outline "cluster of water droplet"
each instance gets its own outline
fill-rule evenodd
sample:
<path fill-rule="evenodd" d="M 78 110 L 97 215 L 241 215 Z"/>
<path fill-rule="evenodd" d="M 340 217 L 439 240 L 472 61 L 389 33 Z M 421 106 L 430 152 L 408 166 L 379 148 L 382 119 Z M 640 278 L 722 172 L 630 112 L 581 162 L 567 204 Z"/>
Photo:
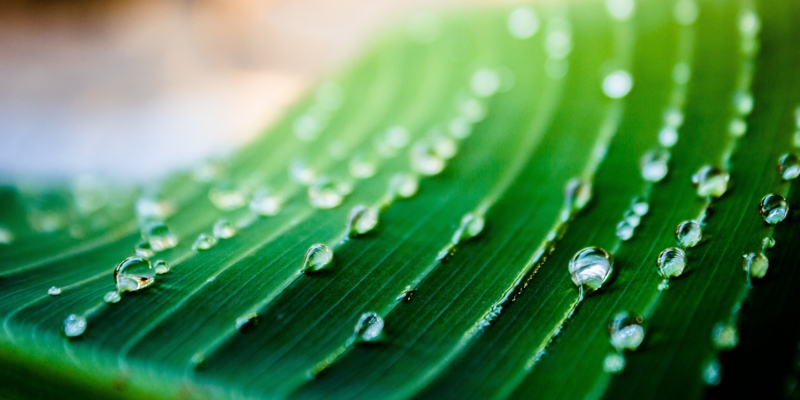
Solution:
<path fill-rule="evenodd" d="M 610 343 L 616 351 L 606 355 L 603 365 L 604 371 L 611 374 L 619 373 L 624 369 L 626 362 L 623 351 L 636 351 L 643 341 L 645 336 L 645 331 L 642 318 L 633 316 L 625 310 L 616 314 L 609 325 Z"/>

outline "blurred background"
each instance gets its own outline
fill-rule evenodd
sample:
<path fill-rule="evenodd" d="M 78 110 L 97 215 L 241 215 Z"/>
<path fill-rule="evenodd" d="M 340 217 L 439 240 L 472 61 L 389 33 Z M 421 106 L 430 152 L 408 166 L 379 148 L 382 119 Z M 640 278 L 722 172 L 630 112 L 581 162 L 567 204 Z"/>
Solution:
<path fill-rule="evenodd" d="M 55 179 L 87 174 L 136 183 L 159 178 L 171 170 L 189 166 L 203 158 L 228 152 L 254 137 L 315 82 L 350 61 L 380 28 L 419 12 L 434 12 L 481 3 L 507 3 L 499 0 L 57 0 L 7 0 L 0 3 L 0 181 L 5 182 L 26 178 Z"/>

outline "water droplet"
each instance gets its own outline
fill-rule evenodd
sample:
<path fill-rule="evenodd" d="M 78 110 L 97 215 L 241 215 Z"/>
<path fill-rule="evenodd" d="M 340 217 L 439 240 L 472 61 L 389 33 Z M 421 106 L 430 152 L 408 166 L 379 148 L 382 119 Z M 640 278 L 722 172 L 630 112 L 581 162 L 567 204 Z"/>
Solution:
<path fill-rule="evenodd" d="M 365 312 L 360 317 L 354 329 L 354 336 L 359 340 L 366 342 L 374 341 L 380 337 L 384 327 L 384 321 L 381 316 L 374 312 Z"/>
<path fill-rule="evenodd" d="M 548 76 L 553 79 L 560 79 L 564 77 L 568 72 L 569 68 L 569 64 L 567 60 L 563 59 L 558 59 L 548 58 L 545 62 L 545 71 Z"/>
<path fill-rule="evenodd" d="M 671 127 L 663 127 L 659 132 L 658 136 L 659 144 L 666 148 L 670 148 L 674 146 L 678 141 L 679 135 L 676 129 Z"/>
<path fill-rule="evenodd" d="M 141 197 L 136 201 L 135 208 L 138 217 L 142 219 L 163 219 L 168 217 L 174 213 L 175 208 L 172 203 L 164 199 L 153 197 Z"/>
<path fill-rule="evenodd" d="M 719 384 L 721 380 L 721 366 L 718 360 L 714 359 L 709 361 L 704 364 L 702 371 L 702 379 L 706 384 L 711 386 L 715 386 Z"/>
<path fill-rule="evenodd" d="M 579 251 L 574 255 L 569 264 L 569 271 L 571 278 L 575 285 L 590 292 L 601 288 L 611 274 L 613 262 L 612 256 L 606 250 L 596 247 L 588 247 Z"/>
<path fill-rule="evenodd" d="M 770 249 L 774 247 L 776 242 L 775 243 L 775 239 L 771 237 L 764 237 L 762 241 L 762 247 L 765 249 Z"/>
<path fill-rule="evenodd" d="M 776 194 L 767 194 L 761 201 L 759 205 L 759 212 L 767 224 L 774 225 L 783 221 L 788 214 L 789 209 L 787 201 L 783 196 Z"/>
<path fill-rule="evenodd" d="M 344 92 L 340 85 L 334 82 L 329 82 L 321 83 L 316 92 L 316 102 L 324 109 L 331 111 L 338 109 L 341 105 L 344 99 Z"/>
<path fill-rule="evenodd" d="M 746 133 L 747 129 L 747 123 L 741 118 L 733 118 L 730 122 L 728 128 L 730 134 L 734 137 L 742 137 Z"/>
<path fill-rule="evenodd" d="M 327 267 L 331 264 L 333 257 L 333 252 L 326 244 L 315 244 L 310 246 L 305 254 L 302 269 L 303 273 L 309 273 L 321 270 Z"/>
<path fill-rule="evenodd" d="M 593 190 L 591 182 L 583 181 L 579 178 L 571 178 L 565 186 L 565 209 L 568 215 L 562 216 L 562 220 L 575 212 L 581 211 L 589 202 L 592 198 L 593 194 Z"/>
<path fill-rule="evenodd" d="M 293 131 L 296 137 L 304 141 L 311 141 L 316 139 L 321 127 L 319 121 L 311 115 L 305 114 L 294 120 L 293 127 Z"/>
<path fill-rule="evenodd" d="M 411 286 L 406 286 L 406 287 L 401 293 L 401 294 L 396 297 L 396 300 L 399 300 L 405 302 L 410 302 L 413 296 L 413 294 L 417 292 L 417 290 L 412 288 Z"/>
<path fill-rule="evenodd" d="M 624 213 L 623 218 L 623 220 L 627 222 L 632 226 L 634 227 L 634 228 L 639 226 L 641 221 L 641 216 L 634 211 L 632 210 L 628 210 Z"/>
<path fill-rule="evenodd" d="M 643 340 L 646 332 L 641 324 L 641 318 L 633 317 L 627 312 L 622 311 L 616 314 L 609 326 L 610 336 L 610 344 L 618 351 L 629 350 L 634 351 L 639 347 Z"/>
<path fill-rule="evenodd" d="M 675 237 L 679 245 L 683 247 L 693 247 L 702 239 L 702 230 L 700 224 L 694 220 L 688 220 L 680 223 L 676 228 L 675 233 Z"/>
<path fill-rule="evenodd" d="M 633 14 L 635 8 L 635 4 L 633 0 L 607 0 L 606 3 L 607 9 L 610 15 L 615 19 L 621 21 L 626 21 L 630 19 Z"/>
<path fill-rule="evenodd" d="M 394 148 L 399 149 L 404 147 L 408 144 L 410 136 L 407 129 L 401 126 L 392 126 L 386 131 L 385 138 L 386 143 L 390 146 Z"/>
<path fill-rule="evenodd" d="M 201 233 L 197 238 L 194 243 L 192 247 L 193 251 L 201 251 L 208 250 L 214 247 L 218 242 L 217 238 L 211 235 L 205 233 Z"/>
<path fill-rule="evenodd" d="M 214 236 L 219 239 L 225 239 L 233 237 L 236 233 L 236 230 L 232 223 L 226 219 L 223 218 L 218 220 L 214 225 L 212 231 Z"/>
<path fill-rule="evenodd" d="M 109 291 L 104 295 L 103 300 L 105 303 L 112 304 L 117 303 L 121 300 L 121 296 L 120 292 L 116 291 Z"/>
<path fill-rule="evenodd" d="M 61 290 L 60 288 L 53 286 L 48 289 L 48 294 L 51 296 L 55 296 L 60 295 L 62 291 Z"/>
<path fill-rule="evenodd" d="M 448 131 L 450 132 L 451 136 L 457 139 L 462 139 L 466 138 L 471 134 L 472 126 L 465 118 L 461 117 L 456 117 L 452 120 L 451 120 L 448 126 Z"/>
<path fill-rule="evenodd" d="M 496 71 L 484 68 L 485 69 L 480 69 L 473 74 L 470 82 L 470 86 L 474 94 L 479 97 L 488 97 L 494 95 L 498 90 L 500 86 L 500 79 Z"/>
<path fill-rule="evenodd" d="M 473 98 L 467 98 L 459 104 L 458 109 L 461 116 L 471 123 L 476 123 L 482 120 L 486 117 L 487 111 L 486 107 L 480 100 Z"/>
<path fill-rule="evenodd" d="M 660 275 L 665 278 L 676 277 L 680 276 L 684 272 L 686 265 L 686 254 L 681 248 L 672 247 L 664 250 L 658 255 L 657 264 Z"/>
<path fill-rule="evenodd" d="M 429 142 L 425 141 L 419 141 L 411 148 L 410 157 L 411 167 L 417 172 L 424 175 L 431 176 L 438 174 L 445 168 L 445 161 L 436 152 Z"/>
<path fill-rule="evenodd" d="M 691 68 L 687 63 L 681 62 L 676 64 L 673 68 L 672 73 L 673 82 L 677 84 L 682 85 L 687 84 L 691 77 Z"/>
<path fill-rule="evenodd" d="M 699 9 L 696 3 L 692 0 L 679 0 L 675 5 L 673 12 L 676 20 L 679 24 L 686 26 L 691 25 L 695 22 L 697 18 L 699 13 Z"/>
<path fill-rule="evenodd" d="M 311 167 L 301 160 L 294 160 L 290 165 L 289 170 L 289 174 L 292 179 L 302 184 L 307 185 L 311 184 L 316 180 L 317 174 L 315 170 Z"/>
<path fill-rule="evenodd" d="M 63 332 L 65 336 L 70 337 L 76 337 L 82 335 L 85 331 L 87 327 L 87 321 L 85 317 L 74 314 L 70 314 L 64 321 L 63 326 Z"/>
<path fill-rule="evenodd" d="M 784 180 L 792 180 L 796 178 L 800 173 L 800 161 L 795 154 L 788 153 L 781 156 L 779 160 L 778 166 L 778 170 Z"/>
<path fill-rule="evenodd" d="M 158 252 L 175 247 L 178 243 L 178 239 L 171 231 L 167 225 L 161 222 L 153 222 L 146 225 L 143 231 L 143 238 L 148 241 L 152 250 Z"/>
<path fill-rule="evenodd" d="M 11 230 L 5 227 L 1 226 L 0 227 L 0 244 L 3 245 L 9 245 L 13 243 L 14 239 L 14 235 Z"/>
<path fill-rule="evenodd" d="M 282 200 L 280 196 L 274 195 L 266 188 L 262 188 L 255 191 L 249 204 L 250 210 L 257 214 L 264 216 L 273 216 L 278 214 L 282 207 Z"/>
<path fill-rule="evenodd" d="M 684 120 L 684 115 L 682 111 L 676 108 L 669 108 L 664 111 L 663 117 L 665 125 L 672 128 L 677 129 L 683 124 Z"/>
<path fill-rule="evenodd" d="M 692 181 L 696 188 L 698 196 L 703 197 L 712 197 L 717 198 L 721 196 L 727 191 L 729 178 L 729 174 L 716 167 L 713 167 L 709 165 L 703 165 L 692 177 Z"/>
<path fill-rule="evenodd" d="M 550 58 L 555 59 L 564 59 L 572 52 L 571 28 L 569 23 L 566 19 L 560 18 L 552 18 L 549 22 L 547 27 L 548 33 L 545 39 L 545 49 Z"/>
<path fill-rule="evenodd" d="M 327 179 L 320 179 L 314 184 L 308 187 L 307 191 L 310 204 L 315 208 L 324 209 L 329 209 L 334 208 L 341 204 L 344 198 L 344 197 L 335 183 Z"/>
<path fill-rule="evenodd" d="M 738 343 L 739 340 L 737 327 L 733 324 L 727 323 L 717 323 L 712 331 L 712 339 L 716 348 L 722 350 L 734 348 Z"/>
<path fill-rule="evenodd" d="M 350 174 L 355 178 L 364 179 L 374 176 L 377 171 L 377 161 L 375 158 L 363 153 L 356 153 L 350 160 L 348 165 Z"/>
<path fill-rule="evenodd" d="M 736 92 L 733 99 L 733 103 L 738 113 L 742 115 L 748 115 L 752 111 L 754 104 L 753 95 L 747 91 L 742 89 Z"/>
<path fill-rule="evenodd" d="M 462 217 L 459 227 L 456 231 L 451 241 L 455 244 L 474 238 L 481 233 L 485 225 L 485 218 L 481 215 L 472 213 L 468 213 Z"/>
<path fill-rule="evenodd" d="M 605 372 L 611 374 L 615 374 L 619 373 L 623 371 L 626 365 L 626 360 L 623 354 L 617 353 L 608 353 L 604 360 L 603 364 L 603 368 Z"/>
<path fill-rule="evenodd" d="M 379 211 L 374 207 L 369 207 L 362 205 L 356 205 L 350 212 L 348 219 L 348 235 L 351 237 L 362 235 L 372 231 L 378 225 Z"/>
<path fill-rule="evenodd" d="M 151 285 L 155 280 L 155 272 L 149 259 L 142 257 L 128 257 L 119 263 L 116 267 L 114 273 L 114 278 L 118 292 L 135 291 L 143 289 Z"/>
<path fill-rule="evenodd" d="M 747 37 L 754 37 L 758 32 L 760 30 L 761 24 L 759 17 L 751 10 L 745 10 L 740 14 L 738 22 L 738 28 L 742 36 Z"/>
<path fill-rule="evenodd" d="M 452 138 L 437 133 L 430 136 L 430 141 L 431 145 L 438 156 L 446 160 L 451 158 L 456 155 L 457 151 L 457 144 Z"/>
<path fill-rule="evenodd" d="M 247 202 L 247 197 L 243 191 L 235 187 L 229 182 L 225 182 L 217 185 L 210 189 L 208 195 L 209 199 L 219 210 L 226 211 L 234 210 L 243 207 Z"/>
<path fill-rule="evenodd" d="M 406 173 L 396 173 L 391 179 L 389 184 L 391 192 L 396 196 L 403 198 L 409 198 L 413 196 L 417 193 L 419 186 L 419 179 L 414 175 Z"/>
<path fill-rule="evenodd" d="M 618 223 L 616 229 L 616 235 L 620 240 L 625 241 L 629 240 L 633 235 L 635 228 L 627 221 L 623 220 Z"/>
<path fill-rule="evenodd" d="M 168 273 L 170 271 L 170 267 L 168 263 L 166 261 L 162 260 L 157 260 L 154 264 L 154 269 L 156 274 L 160 274 L 159 275 Z"/>
<path fill-rule="evenodd" d="M 152 257 L 155 253 L 152 248 L 150 242 L 147 241 L 143 239 L 138 241 L 134 248 L 134 252 L 137 256 L 146 257 Z"/>
<path fill-rule="evenodd" d="M 767 257 L 763 252 L 756 253 L 748 253 L 743 256 L 743 267 L 746 273 L 748 270 L 750 275 L 754 278 L 761 279 L 766 275 L 769 265 L 769 261 Z"/>
<path fill-rule="evenodd" d="M 252 329 L 259 324 L 259 316 L 253 313 L 239 317 L 235 321 L 235 329 L 241 331 L 247 331 Z"/>
<path fill-rule="evenodd" d="M 649 210 L 649 204 L 647 200 L 643 197 L 638 197 L 638 196 L 633 199 L 631 207 L 632 211 L 638 215 L 643 216 L 647 214 Z"/>
<path fill-rule="evenodd" d="M 668 163 L 670 158 L 670 154 L 668 151 L 661 149 L 652 149 L 645 153 L 640 160 L 641 172 L 643 179 L 650 182 L 659 182 L 668 174 Z"/>
<path fill-rule="evenodd" d="M 219 177 L 223 174 L 225 169 L 223 163 L 219 160 L 208 160 L 195 167 L 192 171 L 192 176 L 196 181 L 203 182 L 209 182 Z"/>
<path fill-rule="evenodd" d="M 602 85 L 602 90 L 609 98 L 616 99 L 625 97 L 630 91 L 633 85 L 633 79 L 629 72 L 622 70 L 618 70 L 611 73 L 604 78 Z"/>
<path fill-rule="evenodd" d="M 508 30 L 512 36 L 518 39 L 526 39 L 531 37 L 538 31 L 540 23 L 536 13 L 531 7 L 520 7 L 510 13 L 507 23 Z"/>

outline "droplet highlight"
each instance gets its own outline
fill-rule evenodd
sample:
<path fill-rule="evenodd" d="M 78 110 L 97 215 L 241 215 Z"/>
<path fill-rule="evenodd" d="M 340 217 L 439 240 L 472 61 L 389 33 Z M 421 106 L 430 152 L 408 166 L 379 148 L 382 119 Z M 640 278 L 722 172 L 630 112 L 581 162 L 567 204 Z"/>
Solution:
<path fill-rule="evenodd" d="M 483 216 L 475 213 L 468 213 L 462 217 L 459 227 L 454 234 L 452 239 L 452 243 L 456 244 L 473 238 L 480 234 L 483 230 L 485 225 L 485 220 Z"/>
<path fill-rule="evenodd" d="M 282 201 L 281 197 L 272 194 L 270 190 L 266 188 L 262 188 L 255 191 L 249 203 L 250 210 L 259 215 L 264 216 L 274 216 L 278 214 L 282 207 Z"/>
<path fill-rule="evenodd" d="M 103 300 L 105 303 L 112 304 L 119 303 L 117 302 L 121 301 L 121 296 L 120 292 L 116 291 L 109 291 L 104 295 Z"/>
<path fill-rule="evenodd" d="M 308 198 L 311 205 L 316 208 L 321 209 L 331 209 L 337 207 L 342 203 L 344 196 L 340 191 L 337 185 L 333 182 L 327 179 L 321 179 L 307 189 Z"/>
<path fill-rule="evenodd" d="M 170 271 L 170 267 L 168 263 L 166 261 L 162 260 L 157 260 L 154 264 L 154 269 L 156 274 L 160 275 L 168 273 Z"/>

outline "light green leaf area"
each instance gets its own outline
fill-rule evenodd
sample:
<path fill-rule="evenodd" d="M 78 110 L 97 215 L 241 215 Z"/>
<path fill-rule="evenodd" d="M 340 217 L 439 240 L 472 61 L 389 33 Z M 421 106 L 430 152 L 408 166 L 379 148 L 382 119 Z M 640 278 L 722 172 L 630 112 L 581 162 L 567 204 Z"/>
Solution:
<path fill-rule="evenodd" d="M 6 397 L 225 398 L 578 398 L 727 397 L 749 387 L 774 396 L 798 395 L 798 374 L 792 368 L 800 332 L 794 313 L 798 299 L 797 194 L 786 174 L 798 161 L 776 170 L 780 158 L 800 147 L 800 6 L 790 1 L 557 1 L 443 14 L 420 14 L 380 36 L 354 65 L 317 87 L 257 140 L 225 159 L 215 159 L 147 187 L 101 184 L 91 180 L 0 188 L 0 384 Z M 697 219 L 703 236 L 695 246 L 684 245 L 685 268 L 667 279 L 658 273 L 659 254 L 676 243 L 676 225 Z M 168 273 L 133 277 L 140 290 L 115 282 L 115 266 L 137 250 L 152 261 L 165 260 L 171 268 Z M 604 249 L 614 261 L 610 274 L 595 260 L 603 286 L 570 276 L 570 259 L 590 245 Z M 759 201 L 770 192 L 785 197 L 789 209 L 785 221 L 769 226 L 759 213 Z M 609 323 L 624 310 L 645 335 L 612 347 Z M 163 222 L 178 241 L 175 247 L 149 232 L 155 222 Z M 745 254 L 763 252 L 770 265 L 762 278 L 757 264 L 747 268 Z M 707 164 L 719 172 L 693 186 L 693 177 Z M 118 303 L 103 299 L 119 289 Z"/>

